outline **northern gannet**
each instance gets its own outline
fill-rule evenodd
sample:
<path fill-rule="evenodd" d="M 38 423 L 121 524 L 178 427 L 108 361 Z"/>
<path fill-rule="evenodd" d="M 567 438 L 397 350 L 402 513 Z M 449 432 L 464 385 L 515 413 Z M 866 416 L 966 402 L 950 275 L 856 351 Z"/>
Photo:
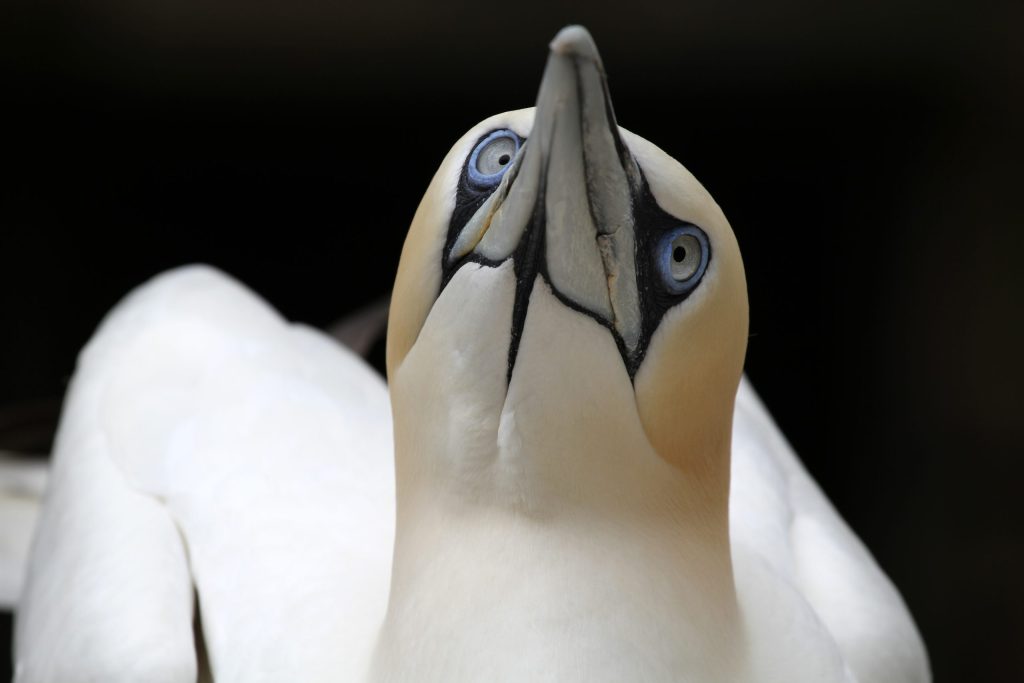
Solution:
<path fill-rule="evenodd" d="M 113 310 L 82 354 L 66 403 L 17 621 L 15 681 L 193 681 L 209 672 L 217 682 L 300 681 L 713 681 L 914 682 L 931 680 L 924 645 L 897 591 L 810 478 L 741 374 L 747 339 L 747 290 L 737 242 L 720 208 L 690 173 L 654 145 L 617 126 L 596 46 L 582 27 L 567 27 L 554 38 L 535 107 L 483 120 L 455 144 L 432 181 L 409 229 L 393 291 L 387 343 L 388 388 L 362 361 L 313 330 L 287 323 L 254 295 L 214 269 L 194 266 L 157 277 Z"/>

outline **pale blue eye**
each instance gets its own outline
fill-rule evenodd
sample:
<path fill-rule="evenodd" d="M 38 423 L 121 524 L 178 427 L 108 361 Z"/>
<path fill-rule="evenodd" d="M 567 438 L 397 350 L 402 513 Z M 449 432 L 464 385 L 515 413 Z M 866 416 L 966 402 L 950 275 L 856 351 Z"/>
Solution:
<path fill-rule="evenodd" d="M 701 229 L 690 224 L 667 231 L 658 241 L 655 254 L 655 265 L 663 285 L 669 293 L 676 295 L 684 294 L 692 290 L 700 281 L 707 267 L 709 256 L 709 245 L 707 237 Z"/>
<path fill-rule="evenodd" d="M 499 130 L 491 133 L 482 139 L 472 151 L 467 166 L 469 180 L 478 187 L 489 188 L 497 185 L 511 164 L 519 148 L 520 144 L 518 136 L 510 130 Z"/>

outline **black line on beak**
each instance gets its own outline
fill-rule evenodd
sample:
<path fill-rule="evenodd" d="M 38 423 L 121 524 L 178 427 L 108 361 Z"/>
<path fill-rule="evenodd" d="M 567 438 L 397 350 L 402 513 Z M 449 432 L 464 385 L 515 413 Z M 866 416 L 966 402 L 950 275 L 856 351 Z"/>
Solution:
<path fill-rule="evenodd" d="M 516 289 L 512 314 L 507 374 L 507 385 L 510 384 L 526 319 L 530 299 L 537 276 L 544 262 L 544 251 L 546 216 L 546 184 L 548 172 L 547 164 L 543 164 L 537 195 L 530 222 L 520 243 L 512 255 L 513 266 L 516 277 Z"/>

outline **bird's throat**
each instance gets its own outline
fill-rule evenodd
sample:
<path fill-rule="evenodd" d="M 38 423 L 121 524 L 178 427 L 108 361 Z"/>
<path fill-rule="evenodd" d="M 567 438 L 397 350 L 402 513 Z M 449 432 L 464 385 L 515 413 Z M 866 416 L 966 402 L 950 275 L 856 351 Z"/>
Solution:
<path fill-rule="evenodd" d="M 653 451 L 637 413 L 634 389 L 611 334 L 591 317 L 566 307 L 542 278 L 534 277 L 525 301 L 523 284 L 510 261 L 498 267 L 468 266 L 459 271 L 440 297 L 413 348 L 390 380 L 394 412 L 398 511 L 391 600 L 379 660 L 415 667 L 401 673 L 416 680 L 450 680 L 451 671 L 471 672 L 465 680 L 532 680 L 529 671 L 561 671 L 565 680 L 632 680 L 623 667 L 652 666 L 674 672 L 688 667 L 671 659 L 717 646 L 706 637 L 734 628 L 735 607 L 728 539 L 727 500 L 708 500 L 707 487 Z M 509 377 L 504 362 L 510 351 L 507 322 L 518 302 L 525 305 L 514 370 Z M 590 653 L 633 653 L 594 671 L 572 671 Z"/>

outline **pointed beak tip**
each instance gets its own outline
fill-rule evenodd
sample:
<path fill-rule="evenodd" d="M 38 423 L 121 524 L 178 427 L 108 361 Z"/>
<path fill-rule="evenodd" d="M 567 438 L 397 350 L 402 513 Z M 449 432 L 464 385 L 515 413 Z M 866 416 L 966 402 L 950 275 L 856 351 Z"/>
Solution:
<path fill-rule="evenodd" d="M 586 58 L 601 63 L 595 42 L 586 28 L 580 25 L 570 25 L 560 30 L 550 44 L 550 49 L 552 53 L 565 56 Z"/>

